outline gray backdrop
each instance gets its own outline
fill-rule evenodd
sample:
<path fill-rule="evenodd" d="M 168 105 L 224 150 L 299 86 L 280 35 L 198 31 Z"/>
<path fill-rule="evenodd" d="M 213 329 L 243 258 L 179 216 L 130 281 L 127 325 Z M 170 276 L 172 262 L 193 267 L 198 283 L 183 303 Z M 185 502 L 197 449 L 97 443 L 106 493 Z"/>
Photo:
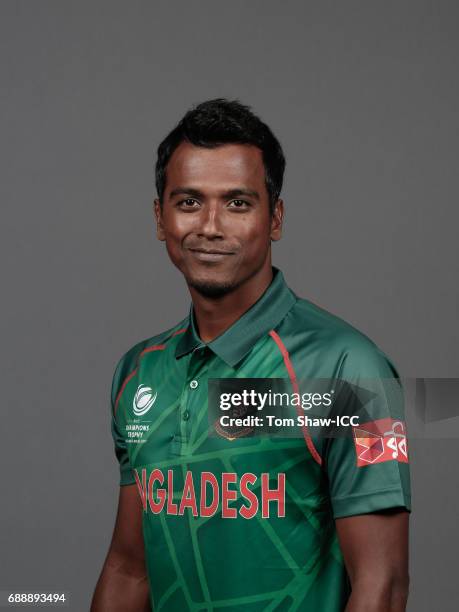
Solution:
<path fill-rule="evenodd" d="M 156 242 L 152 212 L 156 145 L 191 105 L 215 96 L 237 97 L 267 120 L 283 144 L 288 162 L 285 187 L 286 221 L 284 239 L 274 247 L 274 260 L 294 290 L 359 327 L 391 356 L 404 376 L 457 377 L 459 364 L 457 206 L 458 192 L 458 5 L 452 1 L 406 2 L 203 1 L 197 2 L 5 1 L 0 2 L 1 117 L 2 406 L 1 434 L 2 474 L 0 590 L 69 590 L 72 611 L 86 611 L 111 537 L 116 507 L 118 474 L 109 429 L 109 391 L 115 362 L 133 343 L 162 331 L 187 315 L 189 298 L 181 276 L 169 262 L 162 243 Z M 457 610 L 457 439 L 412 440 L 413 513 L 412 518 L 410 611 Z"/>

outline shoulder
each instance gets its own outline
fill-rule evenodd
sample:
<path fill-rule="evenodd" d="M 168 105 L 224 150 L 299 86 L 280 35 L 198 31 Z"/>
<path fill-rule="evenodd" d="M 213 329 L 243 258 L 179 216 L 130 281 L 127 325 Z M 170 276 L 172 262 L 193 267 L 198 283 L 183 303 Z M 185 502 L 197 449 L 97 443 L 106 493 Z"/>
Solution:
<path fill-rule="evenodd" d="M 117 361 L 114 373 L 112 385 L 112 401 L 116 398 L 122 384 L 137 368 L 140 358 L 144 352 L 154 349 L 154 347 L 161 347 L 176 335 L 182 332 L 188 323 L 188 317 L 185 318 L 172 327 L 156 335 L 140 341 L 133 345 L 129 350 L 125 351 Z"/>
<path fill-rule="evenodd" d="M 297 298 L 296 302 L 286 318 L 285 323 L 290 326 L 290 332 L 298 336 L 307 343 L 314 344 L 317 348 L 318 357 L 332 354 L 340 364 L 340 375 L 344 378 L 355 375 L 372 377 L 373 376 L 382 376 L 389 377 L 398 376 L 396 368 L 393 362 L 374 341 L 347 321 L 304 298 Z"/>

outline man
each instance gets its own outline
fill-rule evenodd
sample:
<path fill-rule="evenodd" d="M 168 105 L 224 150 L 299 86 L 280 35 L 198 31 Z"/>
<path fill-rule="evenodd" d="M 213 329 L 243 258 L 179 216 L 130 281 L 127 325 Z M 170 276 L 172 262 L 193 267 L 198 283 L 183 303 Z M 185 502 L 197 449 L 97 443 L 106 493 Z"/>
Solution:
<path fill-rule="evenodd" d="M 408 588 L 407 545 L 410 504 L 409 479 L 403 418 L 386 392 L 373 393 L 366 406 L 367 421 L 350 436 L 314 436 L 306 426 L 300 427 L 301 437 L 257 435 L 253 427 L 228 429 L 208 419 L 208 382 L 217 379 L 283 379 L 297 393 L 300 379 L 325 379 L 357 386 L 365 379 L 398 379 L 389 359 L 370 340 L 347 323 L 293 293 L 271 261 L 271 242 L 281 238 L 284 209 L 280 196 L 285 162 L 280 144 L 269 129 L 245 105 L 218 98 L 193 108 L 159 146 L 156 174 L 158 197 L 155 201 L 158 239 L 164 241 L 171 260 L 184 276 L 192 298 L 189 315 L 171 329 L 137 344 L 122 357 L 115 371 L 112 389 L 112 431 L 121 472 L 119 504 L 112 542 L 93 597 L 92 611 L 187 610 L 267 610 L 398 612 L 405 609 Z M 351 405 L 351 394 L 341 393 L 342 410 Z"/>

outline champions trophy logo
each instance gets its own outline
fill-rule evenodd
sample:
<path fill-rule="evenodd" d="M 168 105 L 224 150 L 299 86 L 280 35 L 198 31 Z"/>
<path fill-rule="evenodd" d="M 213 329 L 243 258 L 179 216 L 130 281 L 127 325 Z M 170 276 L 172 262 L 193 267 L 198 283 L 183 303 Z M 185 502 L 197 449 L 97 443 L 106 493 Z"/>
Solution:
<path fill-rule="evenodd" d="M 154 393 L 152 388 L 142 384 L 140 384 L 137 389 L 137 390 L 133 399 L 133 411 L 136 416 L 141 416 L 147 413 L 153 405 L 155 401 L 158 393 Z"/>
<path fill-rule="evenodd" d="M 354 439 L 357 457 L 357 466 L 360 467 L 392 460 L 396 460 L 403 463 L 408 463 L 407 441 L 406 436 L 405 426 L 402 421 L 390 419 L 382 419 L 369 422 L 353 428 Z"/>

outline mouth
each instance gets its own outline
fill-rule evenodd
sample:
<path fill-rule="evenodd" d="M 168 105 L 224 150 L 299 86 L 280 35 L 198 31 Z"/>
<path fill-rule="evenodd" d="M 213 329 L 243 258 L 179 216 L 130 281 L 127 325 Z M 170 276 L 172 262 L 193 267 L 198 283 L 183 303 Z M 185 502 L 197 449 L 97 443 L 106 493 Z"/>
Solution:
<path fill-rule="evenodd" d="M 234 252 L 215 249 L 210 250 L 200 249 L 189 249 L 195 258 L 201 261 L 214 262 L 218 262 L 223 260 L 229 256 L 234 254 Z"/>

